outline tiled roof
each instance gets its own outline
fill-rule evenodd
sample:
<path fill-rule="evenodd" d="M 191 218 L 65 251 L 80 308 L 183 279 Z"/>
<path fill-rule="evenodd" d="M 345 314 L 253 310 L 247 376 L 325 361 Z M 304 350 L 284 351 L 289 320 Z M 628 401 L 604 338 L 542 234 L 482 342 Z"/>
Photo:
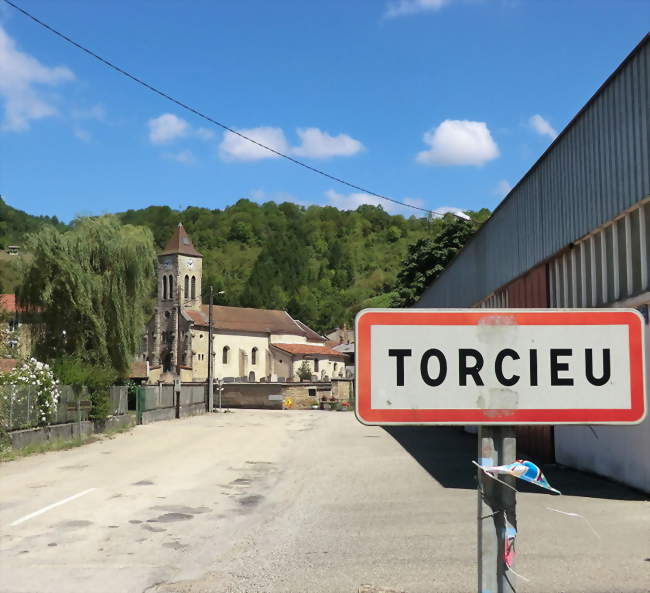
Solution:
<path fill-rule="evenodd" d="M 330 348 L 318 345 L 300 344 L 272 343 L 272 346 L 279 349 L 292 354 L 315 355 L 317 354 L 329 356 L 344 357 L 345 355 Z"/>
<path fill-rule="evenodd" d="M 147 378 L 148 376 L 147 369 L 147 365 L 146 361 L 136 361 L 132 363 L 129 376 L 131 378 Z"/>
<path fill-rule="evenodd" d="M 16 303 L 16 294 L 0 294 L 0 309 L 10 313 L 14 313 L 17 312 Z"/>
<path fill-rule="evenodd" d="M 326 338 L 317 333 L 305 324 L 299 320 L 294 320 L 297 325 L 305 332 L 305 336 L 308 340 L 313 341 L 319 341 L 324 343 L 326 340 Z"/>
<path fill-rule="evenodd" d="M 19 361 L 17 359 L 9 358 L 0 358 L 0 374 L 9 372 L 13 370 L 17 365 Z"/>
<path fill-rule="evenodd" d="M 301 336 L 313 341 L 319 340 L 324 341 L 318 334 L 303 324 L 292 319 L 290 315 L 284 311 L 213 305 L 213 328 L 220 330 L 295 335 Z M 185 310 L 195 324 L 205 327 L 208 325 L 209 305 L 202 305 L 199 311 L 189 309 Z"/>
<path fill-rule="evenodd" d="M 183 223 L 179 223 L 174 233 L 167 243 L 163 251 L 158 255 L 169 255 L 178 254 L 197 257 L 203 257 L 194 247 L 189 237 L 182 224 Z"/>

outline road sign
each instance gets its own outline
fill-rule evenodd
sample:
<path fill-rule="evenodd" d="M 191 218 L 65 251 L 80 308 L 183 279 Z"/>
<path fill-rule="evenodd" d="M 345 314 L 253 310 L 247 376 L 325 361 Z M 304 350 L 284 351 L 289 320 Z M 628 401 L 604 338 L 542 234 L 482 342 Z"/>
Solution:
<path fill-rule="evenodd" d="M 483 425 L 544 424 L 637 424 L 645 417 L 643 320 L 636 310 L 628 309 L 548 310 L 514 309 L 444 309 L 365 309 L 356 318 L 356 413 L 361 423 L 378 425 L 401 424 L 468 424 Z"/>

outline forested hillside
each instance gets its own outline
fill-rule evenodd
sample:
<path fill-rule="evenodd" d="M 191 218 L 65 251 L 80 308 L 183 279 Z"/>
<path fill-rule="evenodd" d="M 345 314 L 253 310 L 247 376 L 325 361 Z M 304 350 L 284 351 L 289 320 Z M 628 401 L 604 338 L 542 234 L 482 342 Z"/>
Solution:
<path fill-rule="evenodd" d="M 123 222 L 147 226 L 152 230 L 158 247 L 162 247 L 181 220 L 197 248 L 204 256 L 203 290 L 206 303 L 208 287 L 213 284 L 215 292 L 225 291 L 214 301 L 221 304 L 284 309 L 321 332 L 345 323 L 351 324 L 357 311 L 366 306 L 389 306 L 395 297 L 396 278 L 409 245 L 421 239 L 433 238 L 456 219 L 430 219 L 389 214 L 379 207 L 364 205 L 353 211 L 344 211 L 328 206 L 303 207 L 292 203 L 257 203 L 244 199 L 223 210 L 211 210 L 191 207 L 181 212 L 158 206 L 119 214 Z M 469 215 L 477 222 L 483 222 L 490 214 L 485 209 Z"/>
<path fill-rule="evenodd" d="M 40 216 L 33 216 L 10 206 L 0 197 L 0 293 L 13 292 L 18 281 L 18 257 L 6 255 L 5 250 L 8 245 L 21 245 L 27 233 L 36 231 L 46 224 L 52 225 L 60 230 L 66 227 L 56 217 Z"/>
<path fill-rule="evenodd" d="M 221 211 L 192 207 L 179 211 L 162 205 L 117 214 L 123 223 L 145 226 L 152 230 L 157 248 L 162 248 L 179 222 L 183 223 L 198 250 L 203 254 L 203 298 L 206 303 L 210 284 L 214 286 L 217 304 L 286 309 L 294 316 L 321 331 L 346 323 L 351 324 L 357 311 L 366 306 L 387 306 L 404 299 L 403 288 L 395 282 L 403 264 L 408 264 L 413 271 L 402 275 L 402 282 L 420 277 L 410 245 L 428 246 L 444 230 L 453 230 L 459 223 L 452 217 L 429 220 L 425 218 L 390 215 L 379 207 L 364 205 L 353 211 L 344 211 L 328 206 L 300 206 L 293 203 L 257 203 L 243 199 Z M 0 245 L 5 246 L 11 242 L 21 245 L 26 234 L 50 223 L 62 230 L 66 228 L 58 220 L 46 217 L 34 217 L 8 206 L 0 200 Z M 13 291 L 15 275 L 10 269 L 9 257 L 0 260 L 0 291 Z M 484 209 L 470 214 L 476 223 L 483 222 L 490 214 Z"/>

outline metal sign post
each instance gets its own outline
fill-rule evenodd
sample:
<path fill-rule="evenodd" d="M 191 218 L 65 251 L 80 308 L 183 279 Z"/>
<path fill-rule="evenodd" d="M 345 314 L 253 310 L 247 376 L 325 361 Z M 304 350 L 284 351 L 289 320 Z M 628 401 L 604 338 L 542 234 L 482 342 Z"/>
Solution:
<path fill-rule="evenodd" d="M 594 424 L 639 424 L 646 414 L 643 337 L 643 318 L 633 309 L 552 310 L 548 309 L 365 309 L 356 316 L 356 386 L 355 409 L 358 420 L 367 425 L 478 425 L 478 593 L 511 593 L 515 591 L 514 548 L 517 531 L 515 475 L 524 479 L 530 465 L 543 477 L 538 467 L 529 460 L 516 465 L 515 425 Z"/>
<path fill-rule="evenodd" d="M 507 573 L 508 568 L 505 562 L 507 545 L 514 545 L 514 537 L 516 533 L 516 491 L 490 478 L 481 470 L 477 468 L 478 492 L 477 517 L 478 565 L 478 592 L 489 591 L 493 593 L 508 593 L 516 591 L 514 585 Z M 516 440 L 514 427 L 504 426 L 480 426 L 478 436 L 478 463 L 483 466 L 502 465 L 514 462 L 516 457 Z M 512 484 L 515 478 L 508 476 L 500 478 L 503 482 Z"/>

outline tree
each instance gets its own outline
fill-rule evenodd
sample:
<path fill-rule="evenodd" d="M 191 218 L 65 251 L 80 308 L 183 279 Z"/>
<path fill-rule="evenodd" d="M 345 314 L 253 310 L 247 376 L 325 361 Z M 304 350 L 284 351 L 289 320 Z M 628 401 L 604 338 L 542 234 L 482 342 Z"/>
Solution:
<path fill-rule="evenodd" d="M 424 290 L 445 268 L 454 256 L 474 233 L 477 227 L 473 221 L 460 220 L 449 214 L 444 217 L 442 231 L 434 238 L 421 238 L 408 247 L 408 251 L 397 277 L 395 292 L 392 305 L 396 307 L 408 307 L 415 303 Z"/>
<path fill-rule="evenodd" d="M 101 366 L 109 365 L 122 377 L 126 377 L 134 354 L 138 350 L 146 321 L 150 313 L 154 284 L 156 260 L 152 234 L 146 229 L 129 225 L 122 226 L 114 216 L 76 219 L 68 232 L 61 233 L 49 226 L 28 237 L 27 244 L 31 257 L 25 262 L 18 294 L 18 302 L 29 311 L 38 313 L 41 323 L 35 325 L 34 340 L 35 353 L 41 358 L 50 360 L 64 356 L 73 356 L 84 362 Z"/>

